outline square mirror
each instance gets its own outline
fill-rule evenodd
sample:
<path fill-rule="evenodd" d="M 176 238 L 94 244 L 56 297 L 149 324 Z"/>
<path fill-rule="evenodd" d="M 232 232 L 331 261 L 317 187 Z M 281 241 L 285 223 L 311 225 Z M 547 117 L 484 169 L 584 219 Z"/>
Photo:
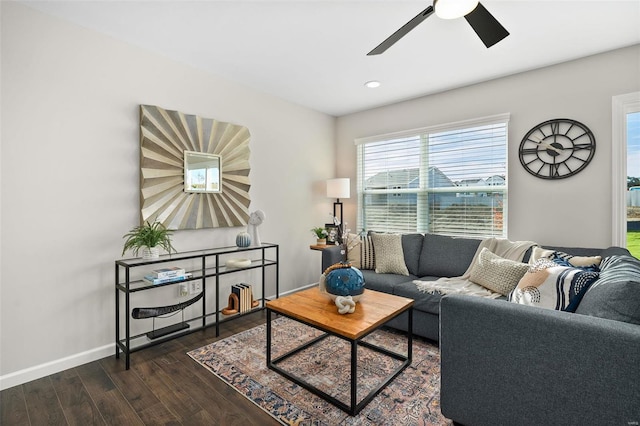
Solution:
<path fill-rule="evenodd" d="M 184 151 L 184 191 L 190 193 L 222 193 L 221 180 L 221 158 L 219 155 L 190 151 Z"/>

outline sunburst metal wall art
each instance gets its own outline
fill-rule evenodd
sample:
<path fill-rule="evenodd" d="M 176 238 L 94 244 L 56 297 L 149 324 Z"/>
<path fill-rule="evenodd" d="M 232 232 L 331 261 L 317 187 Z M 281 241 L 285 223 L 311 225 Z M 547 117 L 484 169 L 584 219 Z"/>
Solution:
<path fill-rule="evenodd" d="M 141 199 L 141 221 L 160 222 L 170 229 L 192 229 L 240 226 L 247 225 L 249 216 L 250 194 L 249 132 L 247 127 L 163 109 L 157 106 L 141 105 L 140 117 L 141 171 L 140 177 Z M 221 176 L 223 190 L 219 193 L 193 193 L 184 191 L 184 150 L 220 155 L 222 165 Z"/>

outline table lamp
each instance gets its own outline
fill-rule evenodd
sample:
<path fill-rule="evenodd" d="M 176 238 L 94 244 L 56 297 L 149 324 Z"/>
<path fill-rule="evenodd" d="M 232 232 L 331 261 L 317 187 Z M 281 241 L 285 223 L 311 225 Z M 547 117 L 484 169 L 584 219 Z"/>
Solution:
<path fill-rule="evenodd" d="M 339 207 L 339 218 L 340 224 L 338 225 L 339 229 L 339 238 L 341 239 L 343 231 L 343 226 L 344 222 L 343 217 L 343 205 L 340 201 L 341 198 L 350 198 L 350 178 L 336 178 L 327 180 L 327 197 L 332 198 L 336 198 L 336 202 L 333 203 L 333 217 L 338 218 L 337 212 Z"/>

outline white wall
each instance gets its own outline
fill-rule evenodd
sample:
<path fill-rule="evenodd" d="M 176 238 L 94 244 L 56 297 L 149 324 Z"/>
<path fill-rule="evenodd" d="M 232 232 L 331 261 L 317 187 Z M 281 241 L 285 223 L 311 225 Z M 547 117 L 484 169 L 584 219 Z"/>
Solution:
<path fill-rule="evenodd" d="M 611 148 L 612 123 L 611 116 L 612 96 L 640 90 L 640 46 L 636 45 L 578 60 L 387 106 L 338 118 L 337 129 L 337 149 L 340 154 L 337 171 L 337 176 L 353 178 L 352 194 L 355 190 L 355 163 L 356 151 L 353 139 L 503 113 L 512 113 L 509 125 L 508 170 L 509 199 L 508 204 L 508 237 L 513 240 L 530 240 L 551 245 L 608 247 L 612 241 L 611 228 L 612 213 L 610 193 L 612 183 Z M 555 181 L 542 180 L 529 175 L 519 163 L 517 151 L 522 138 L 534 125 L 551 118 L 571 118 L 586 124 L 595 135 L 597 149 L 592 162 L 580 173 L 572 177 Z M 347 220 L 355 225 L 356 211 L 356 198 L 352 197 L 344 207 Z"/>
<path fill-rule="evenodd" d="M 334 160 L 334 118 L 261 93 L 11 2 L 1 2 L 2 54 L 1 273 L 0 289 L 1 311 L 0 385 L 4 388 L 114 353 L 114 260 L 121 257 L 122 235 L 139 222 L 139 104 L 149 104 L 247 126 L 251 133 L 251 209 L 263 209 L 268 216 L 260 230 L 263 241 L 279 243 L 281 292 L 318 281 L 320 255 L 307 249 L 314 239 L 309 229 L 326 221 L 331 205 L 324 192 L 324 180 L 335 176 L 326 166 Z M 234 244 L 239 228 L 177 231 L 173 243 L 179 251 Z"/>

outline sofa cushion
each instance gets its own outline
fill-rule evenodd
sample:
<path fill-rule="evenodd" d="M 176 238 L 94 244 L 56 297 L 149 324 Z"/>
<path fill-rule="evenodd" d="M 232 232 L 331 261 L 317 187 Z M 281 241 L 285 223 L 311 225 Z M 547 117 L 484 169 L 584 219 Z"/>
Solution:
<path fill-rule="evenodd" d="M 395 274 L 380 274 L 376 273 L 372 270 L 361 270 L 365 283 L 365 289 L 368 289 L 393 294 L 393 289 L 397 284 L 416 279 L 417 277 L 411 275 L 407 276 Z"/>
<path fill-rule="evenodd" d="M 375 260 L 375 272 L 381 274 L 387 273 L 408 276 L 409 272 L 405 264 L 405 258 L 403 250 L 401 234 L 384 234 L 372 233 L 371 238 L 373 243 Z"/>
<path fill-rule="evenodd" d="M 580 300 L 589 287 L 598 277 L 598 273 L 577 268 L 558 265 L 549 259 L 543 258 L 534 262 L 522 278 L 515 289 L 508 295 L 508 300 L 520 304 L 558 310 L 574 311 Z"/>
<path fill-rule="evenodd" d="M 484 247 L 481 251 L 476 261 L 471 269 L 469 279 L 473 282 L 478 284 L 488 289 L 506 296 L 516 287 L 529 268 L 527 264 L 503 258 L 493 253 Z"/>
<path fill-rule="evenodd" d="M 479 245 L 482 240 L 477 239 L 463 238 L 458 238 L 433 234 L 425 234 L 420 257 L 420 261 L 417 275 L 421 277 L 427 276 L 450 277 L 462 276 L 466 271 L 471 263 Z"/>
<path fill-rule="evenodd" d="M 605 258 L 601 264 L 600 278 L 594 283 L 584 295 L 575 313 L 620 321 L 636 324 L 640 324 L 640 260 L 628 255 L 615 255 Z"/>
<path fill-rule="evenodd" d="M 414 275 L 418 275 L 419 262 L 424 238 L 423 234 L 402 234 L 402 244 L 406 266 L 410 274 Z"/>
<path fill-rule="evenodd" d="M 393 288 L 393 294 L 399 296 L 409 298 L 414 300 L 414 310 L 426 312 L 437 315 L 439 314 L 439 305 L 443 295 L 437 292 L 433 293 L 426 293 L 421 291 L 417 288 L 416 284 L 410 281 L 406 282 L 396 283 Z M 439 277 L 423 277 L 420 279 L 430 281 L 435 280 Z"/>

